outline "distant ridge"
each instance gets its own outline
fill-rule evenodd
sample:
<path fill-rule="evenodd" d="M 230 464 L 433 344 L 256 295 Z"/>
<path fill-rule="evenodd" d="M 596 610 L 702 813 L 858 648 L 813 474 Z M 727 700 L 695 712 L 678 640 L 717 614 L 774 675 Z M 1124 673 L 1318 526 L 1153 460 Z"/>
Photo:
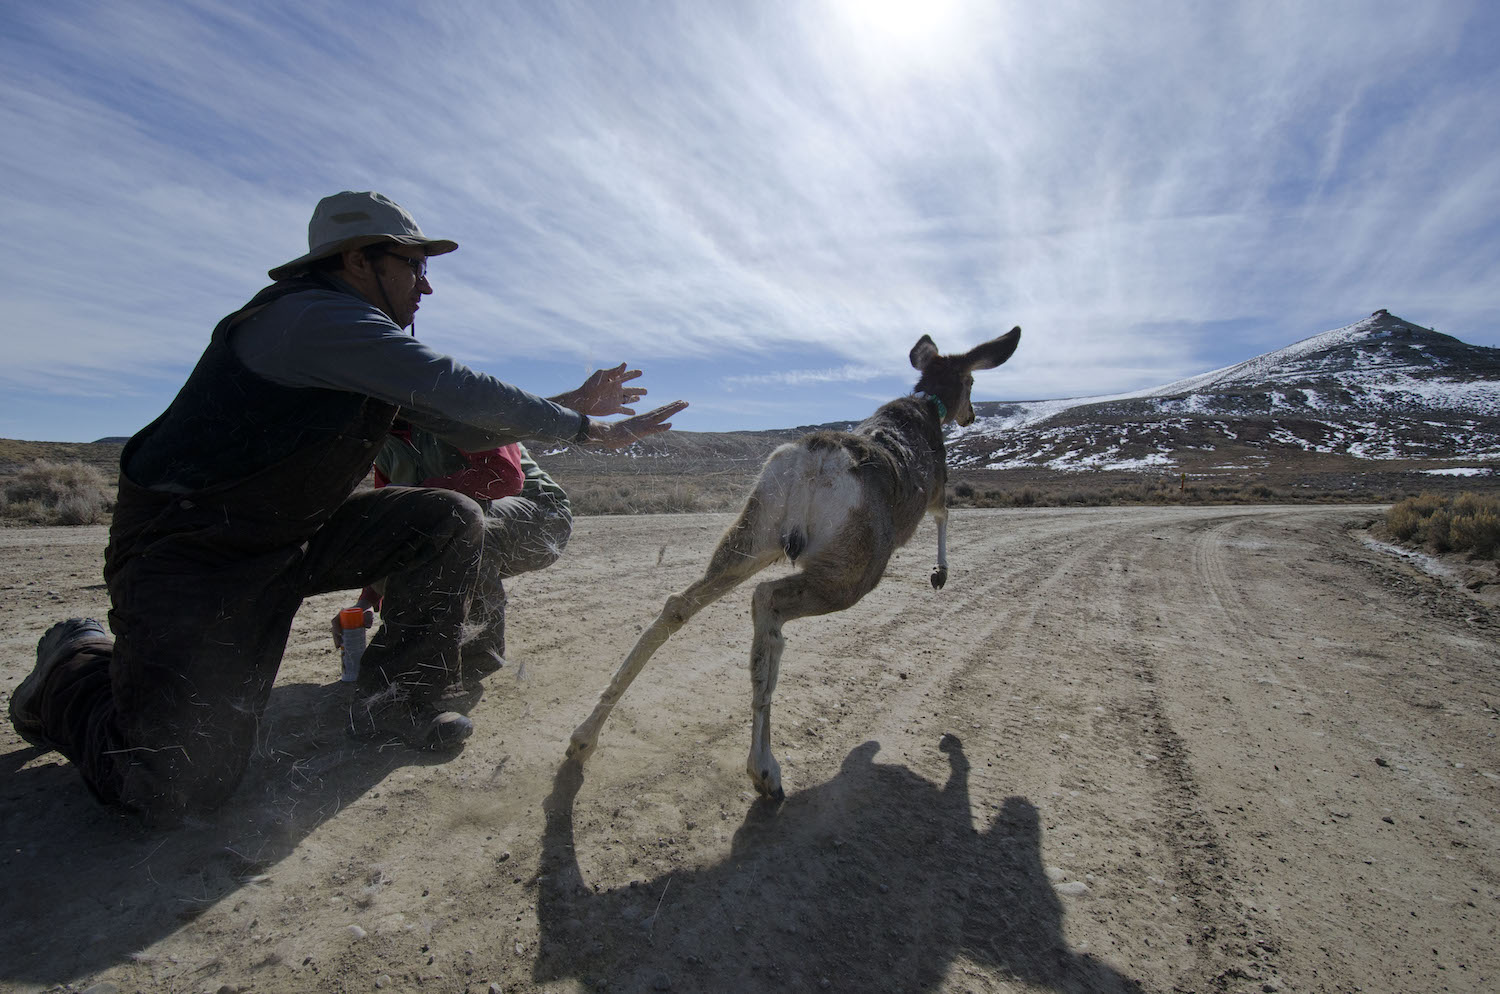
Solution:
<path fill-rule="evenodd" d="M 91 443 L 52 442 L 0 439 L 0 475 L 14 471 L 37 460 L 60 462 L 81 461 L 97 467 L 112 477 L 117 471 L 124 438 L 117 442 L 109 439 Z"/>
<path fill-rule="evenodd" d="M 1379 310 L 1363 320 L 1223 368 L 1148 389 L 1112 396 L 1050 401 L 976 404 L 976 423 L 950 432 L 951 464 L 992 470 L 1028 467 L 1068 470 L 1192 467 L 1230 462 L 1252 466 L 1303 453 L 1335 454 L 1359 459 L 1500 460 L 1500 350 L 1471 345 Z"/>
<path fill-rule="evenodd" d="M 1205 471 L 1254 469 L 1321 456 L 1357 461 L 1402 460 L 1451 465 L 1459 461 L 1500 468 L 1500 349 L 1474 346 L 1379 310 L 1365 319 L 1232 365 L 1142 390 L 1107 396 L 1038 401 L 976 403 L 976 422 L 948 429 L 949 461 L 955 469 L 1063 471 Z M 672 431 L 613 454 L 560 450 L 548 454 L 562 464 L 603 467 L 621 460 L 708 460 L 755 465 L 776 445 L 818 428 L 849 428 L 851 421 L 773 431 L 716 433 Z"/>
<path fill-rule="evenodd" d="M 949 461 L 956 470 L 1094 471 L 1233 472 L 1332 460 L 1353 472 L 1378 461 L 1398 472 L 1500 473 L 1500 349 L 1471 345 L 1380 310 L 1364 319 L 1229 366 L 1146 389 L 1109 396 L 1038 401 L 977 403 L 973 425 L 948 429 Z M 814 430 L 851 428 L 852 420 L 767 431 L 712 432 L 672 431 L 617 452 L 534 446 L 536 454 L 562 477 L 570 473 L 691 473 L 754 474 L 771 449 Z M 125 437 L 107 437 L 90 444 L 0 441 L 0 470 L 37 458 L 82 458 L 114 472 Z"/>

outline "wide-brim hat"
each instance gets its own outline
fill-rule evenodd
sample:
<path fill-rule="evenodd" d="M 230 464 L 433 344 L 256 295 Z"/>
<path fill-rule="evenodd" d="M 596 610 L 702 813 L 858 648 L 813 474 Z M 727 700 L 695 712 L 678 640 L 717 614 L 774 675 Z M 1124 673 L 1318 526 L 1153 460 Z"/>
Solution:
<path fill-rule="evenodd" d="M 427 238 L 408 212 L 390 199 L 376 192 L 344 191 L 322 199 L 316 207 L 308 226 L 309 251 L 304 255 L 267 271 L 272 280 L 279 280 L 301 273 L 317 261 L 346 251 L 381 242 L 421 247 L 427 257 L 454 251 L 459 246 L 451 240 Z"/>

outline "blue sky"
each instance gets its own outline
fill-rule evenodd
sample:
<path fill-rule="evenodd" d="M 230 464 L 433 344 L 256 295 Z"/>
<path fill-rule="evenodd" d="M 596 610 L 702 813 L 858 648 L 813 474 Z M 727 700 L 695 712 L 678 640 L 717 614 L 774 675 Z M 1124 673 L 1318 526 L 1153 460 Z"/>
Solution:
<path fill-rule="evenodd" d="M 1378 307 L 1476 344 L 1500 346 L 1500 4 L 1480 2 L 1002 2 L 998 0 L 613 0 L 609 2 L 89 3 L 0 4 L 0 161 L 6 329 L 0 341 L 0 437 L 79 441 L 134 432 L 168 404 L 219 319 L 265 283 L 265 269 L 305 252 L 307 219 L 320 196 L 342 189 L 379 189 L 411 210 L 428 235 L 458 240 L 460 251 L 435 261 L 418 336 L 477 367 L 545 395 L 576 385 L 591 369 L 625 360 L 645 368 L 652 401 L 690 400 L 676 426 L 691 430 L 782 427 L 856 417 L 913 385 L 906 352 L 922 332 L 953 352 L 1022 324 L 1023 344 L 1009 365 L 978 377 L 975 399 L 1034 399 L 1124 392 L 1216 368 L 1359 319 Z"/>

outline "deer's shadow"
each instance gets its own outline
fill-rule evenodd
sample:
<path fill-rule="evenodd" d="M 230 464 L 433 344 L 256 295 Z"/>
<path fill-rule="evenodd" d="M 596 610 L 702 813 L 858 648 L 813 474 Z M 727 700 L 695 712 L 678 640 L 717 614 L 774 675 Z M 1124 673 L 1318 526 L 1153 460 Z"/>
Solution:
<path fill-rule="evenodd" d="M 344 731 L 345 687 L 294 684 L 274 687 L 262 726 L 262 745 L 229 803 L 208 816 L 169 830 L 149 830 L 132 816 L 98 804 L 66 761 L 26 766 L 43 753 L 31 747 L 0 756 L 0 873 L 5 874 L 0 899 L 0 982 L 57 983 L 87 976 L 114 965 L 176 931 L 224 897 L 256 881 L 341 808 L 403 766 L 441 762 L 448 758 L 348 739 Z"/>
<path fill-rule="evenodd" d="M 946 784 L 938 786 L 900 766 L 873 763 L 879 743 L 869 742 L 852 751 L 833 781 L 794 794 L 778 809 L 757 802 L 735 834 L 730 855 L 715 866 L 666 874 L 643 883 L 596 892 L 584 881 L 574 850 L 573 807 L 584 776 L 577 762 L 564 762 L 544 807 L 547 815 L 539 889 L 541 947 L 534 978 L 574 977 L 615 990 L 671 989 L 929 991 L 941 989 L 950 966 L 959 958 L 1056 991 L 1139 992 L 1140 986 L 1100 960 L 1068 949 L 1062 930 L 1063 908 L 1042 868 L 1038 810 L 1023 797 L 1009 797 L 981 832 L 972 827 L 966 758 L 956 737 L 942 740 L 952 771 Z"/>

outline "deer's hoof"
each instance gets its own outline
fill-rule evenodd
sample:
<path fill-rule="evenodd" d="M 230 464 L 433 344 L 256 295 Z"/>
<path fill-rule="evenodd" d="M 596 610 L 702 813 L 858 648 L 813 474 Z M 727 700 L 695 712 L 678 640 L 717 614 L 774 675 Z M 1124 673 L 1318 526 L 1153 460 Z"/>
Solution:
<path fill-rule="evenodd" d="M 773 780 L 769 771 L 763 771 L 761 778 L 757 779 L 756 786 L 759 792 L 766 801 L 775 804 L 779 804 L 785 800 L 785 792 L 780 782 L 779 771 Z"/>
<path fill-rule="evenodd" d="M 575 735 L 570 741 L 566 751 L 566 758 L 576 760 L 581 763 L 592 754 L 597 740 L 580 738 Z"/>
<path fill-rule="evenodd" d="M 753 760 L 747 766 L 747 771 L 758 793 L 768 800 L 779 803 L 784 800 L 785 794 L 782 785 L 779 764 L 771 757 L 767 757 L 766 761 L 758 763 Z"/>
<path fill-rule="evenodd" d="M 935 590 L 943 588 L 946 582 L 947 576 L 947 567 L 939 565 L 933 568 L 930 578 L 931 585 Z"/>

